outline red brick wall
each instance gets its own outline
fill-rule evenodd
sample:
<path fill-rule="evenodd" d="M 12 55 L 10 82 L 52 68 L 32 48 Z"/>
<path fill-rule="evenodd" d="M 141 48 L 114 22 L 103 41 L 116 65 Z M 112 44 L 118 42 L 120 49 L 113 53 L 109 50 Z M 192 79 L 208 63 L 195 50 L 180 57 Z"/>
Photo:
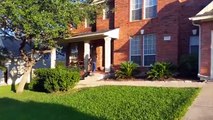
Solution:
<path fill-rule="evenodd" d="M 201 30 L 202 28 L 201 33 L 201 61 L 200 74 L 208 76 L 210 76 L 210 72 L 211 60 L 210 61 L 211 57 L 211 30 L 213 30 L 213 22 L 206 22 L 201 24 Z"/>
<path fill-rule="evenodd" d="M 213 0 L 180 0 L 183 2 L 180 2 L 180 9 L 179 26 L 179 56 L 183 55 L 184 54 L 188 54 L 189 52 L 189 41 L 190 37 L 192 34 L 192 29 L 198 29 L 198 28 L 192 25 L 192 21 L 189 20 L 189 17 L 195 16 L 198 12 L 211 2 Z"/>
<path fill-rule="evenodd" d="M 157 40 L 157 53 L 156 57 L 157 61 L 169 61 L 177 64 L 179 57 L 183 54 L 188 54 L 189 50 L 189 39 L 192 34 L 192 29 L 197 28 L 193 26 L 191 20 L 190 22 L 188 18 L 193 16 L 199 12 L 205 6 L 213 0 L 158 0 L 158 4 L 157 8 L 158 14 L 157 18 L 151 19 L 145 19 L 137 21 L 130 22 L 130 0 L 114 0 L 113 6 L 115 6 L 114 12 L 109 19 L 105 20 L 104 21 L 102 15 L 99 15 L 96 20 L 96 30 L 99 31 L 108 30 L 111 28 L 120 28 L 119 39 L 114 41 L 113 46 L 113 52 L 114 52 L 112 61 L 115 66 L 120 64 L 121 62 L 129 60 L 129 37 L 135 35 L 140 34 L 140 30 L 144 28 L 144 34 L 156 34 Z M 90 32 L 92 28 L 84 28 L 84 24 L 78 26 L 78 29 L 74 31 L 75 33 L 84 32 Z M 164 35 L 171 35 L 171 41 L 164 41 L 163 39 Z M 113 23 L 109 20 L 113 18 Z M 113 24 L 113 27 L 110 27 L 110 24 Z M 143 41 L 140 46 L 143 47 Z"/>
<path fill-rule="evenodd" d="M 126 61 L 129 60 L 129 37 L 134 35 L 139 34 L 141 29 L 144 29 L 144 34 L 156 34 L 157 40 L 157 61 L 170 61 L 176 64 L 177 63 L 178 43 L 178 28 L 179 30 L 178 21 L 178 17 L 179 3 L 174 0 L 162 0 L 158 1 L 158 17 L 153 19 L 147 19 L 138 21 L 130 22 L 130 17 L 129 13 L 130 9 L 129 0 L 116 0 L 115 3 L 115 27 L 121 28 L 120 29 L 120 38 L 114 42 L 114 64 L 117 65 L 121 63 L 122 61 Z M 164 41 L 163 38 L 164 35 L 171 35 L 173 40 L 169 41 Z M 142 46 L 143 42 L 141 45 Z"/>
<path fill-rule="evenodd" d="M 103 19 L 103 16 L 101 15 L 99 15 L 96 20 L 96 27 L 97 31 L 102 31 L 109 30 L 109 19 Z"/>

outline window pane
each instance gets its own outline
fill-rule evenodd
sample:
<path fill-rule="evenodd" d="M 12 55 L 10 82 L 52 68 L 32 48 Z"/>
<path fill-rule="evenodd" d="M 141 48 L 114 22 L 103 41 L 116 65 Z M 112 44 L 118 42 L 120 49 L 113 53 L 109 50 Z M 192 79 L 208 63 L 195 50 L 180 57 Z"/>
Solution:
<path fill-rule="evenodd" d="M 141 55 L 141 50 L 142 52 L 141 47 L 141 36 L 139 35 L 137 36 L 135 36 L 130 40 L 131 44 L 130 43 L 131 47 L 131 51 L 130 49 L 131 52 L 131 55 Z"/>
<path fill-rule="evenodd" d="M 145 12 L 146 10 L 145 14 L 145 18 L 155 18 L 157 15 L 157 6 L 154 6 L 150 7 L 146 7 L 146 9 Z"/>
<path fill-rule="evenodd" d="M 142 0 L 132 0 L 131 5 L 131 14 L 132 12 L 131 16 L 131 20 L 141 20 L 142 18 Z"/>
<path fill-rule="evenodd" d="M 141 20 L 142 18 L 142 9 L 138 9 L 136 10 L 132 10 L 132 20 Z"/>
<path fill-rule="evenodd" d="M 149 7 L 157 5 L 157 0 L 147 0 L 145 1 L 146 5 L 145 3 L 146 7 Z"/>
<path fill-rule="evenodd" d="M 156 39 L 155 35 L 151 34 L 147 35 L 144 35 L 144 40 L 143 45 L 144 43 L 144 49 L 143 47 L 144 51 L 144 55 L 156 54 Z"/>
<path fill-rule="evenodd" d="M 130 45 L 131 45 L 130 48 L 130 56 L 131 54 L 130 60 L 133 61 L 133 62 L 139 64 L 137 65 L 141 65 L 141 54 L 142 50 L 141 47 L 142 49 L 141 40 L 141 35 L 139 35 L 132 37 L 133 38 L 129 41 L 131 42 Z"/>
<path fill-rule="evenodd" d="M 144 58 L 144 66 L 150 66 L 150 65 L 155 63 L 155 55 L 145 55 Z"/>
<path fill-rule="evenodd" d="M 191 46 L 191 54 L 197 56 L 198 56 L 199 52 L 199 46 L 195 45 L 193 46 Z"/>
<path fill-rule="evenodd" d="M 104 14 L 103 12 L 104 16 L 104 19 L 108 19 L 110 14 L 109 6 L 107 5 L 104 10 Z"/>
<path fill-rule="evenodd" d="M 132 61 L 137 64 L 140 65 L 141 65 L 142 61 L 141 63 L 141 56 L 131 56 L 131 61 Z"/>

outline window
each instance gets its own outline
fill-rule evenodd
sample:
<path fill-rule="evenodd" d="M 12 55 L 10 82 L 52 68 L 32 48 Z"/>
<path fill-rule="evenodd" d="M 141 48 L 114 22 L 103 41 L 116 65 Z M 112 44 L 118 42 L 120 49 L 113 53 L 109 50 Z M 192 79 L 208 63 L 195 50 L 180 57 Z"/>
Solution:
<path fill-rule="evenodd" d="M 71 46 L 70 57 L 69 57 L 71 62 L 76 62 L 78 58 L 78 46 L 76 44 Z"/>
<path fill-rule="evenodd" d="M 105 8 L 104 10 L 103 8 L 103 18 L 104 20 L 109 18 L 110 12 L 108 4 Z"/>
<path fill-rule="evenodd" d="M 131 21 L 137 20 L 141 20 L 142 18 L 142 0 L 131 0 L 131 7 L 130 5 L 131 9 L 131 14 L 130 12 L 131 17 Z"/>
<path fill-rule="evenodd" d="M 85 19 L 85 28 L 91 27 L 91 25 L 88 19 Z"/>
<path fill-rule="evenodd" d="M 190 54 L 197 56 L 198 56 L 199 52 L 199 37 L 197 36 L 191 36 L 190 39 Z"/>
<path fill-rule="evenodd" d="M 145 13 L 145 18 L 155 18 L 157 15 L 157 0 L 145 0 L 145 11 L 144 15 Z"/>
<path fill-rule="evenodd" d="M 156 36 L 154 34 L 150 34 L 148 35 L 144 35 L 143 44 L 143 51 L 144 55 L 143 59 L 144 57 L 143 64 L 145 66 L 150 66 L 150 65 L 155 63 L 156 53 Z"/>
<path fill-rule="evenodd" d="M 142 61 L 141 63 L 141 51 L 142 51 L 141 47 L 142 49 L 141 44 L 141 37 L 142 36 L 138 35 L 133 37 L 130 39 L 130 61 L 132 61 L 137 64 L 140 65 L 141 65 Z"/>

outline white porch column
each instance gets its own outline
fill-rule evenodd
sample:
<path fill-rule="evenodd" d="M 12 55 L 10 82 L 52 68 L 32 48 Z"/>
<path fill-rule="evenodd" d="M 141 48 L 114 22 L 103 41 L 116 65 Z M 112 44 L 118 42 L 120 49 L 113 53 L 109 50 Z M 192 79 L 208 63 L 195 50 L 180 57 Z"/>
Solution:
<path fill-rule="evenodd" d="M 113 38 L 107 37 L 104 38 L 105 42 L 105 72 L 110 72 L 111 62 L 111 39 Z"/>
<path fill-rule="evenodd" d="M 53 48 L 51 51 L 50 62 L 51 60 L 50 64 L 50 68 L 55 68 L 56 64 L 56 48 Z"/>
<path fill-rule="evenodd" d="M 90 57 L 90 45 L 89 41 L 85 41 L 84 44 L 84 71 L 87 72 L 88 70 L 88 61 Z"/>

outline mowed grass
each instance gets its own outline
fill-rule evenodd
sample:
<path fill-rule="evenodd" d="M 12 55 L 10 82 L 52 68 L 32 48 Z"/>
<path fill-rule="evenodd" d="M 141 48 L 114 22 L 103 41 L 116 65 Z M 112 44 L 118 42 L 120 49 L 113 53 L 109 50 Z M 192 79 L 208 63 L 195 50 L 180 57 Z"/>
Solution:
<path fill-rule="evenodd" d="M 197 95 L 200 89 L 196 88 L 166 88 L 144 87 L 115 86 L 107 86 L 91 88 L 88 88 L 80 90 L 72 90 L 68 92 L 64 93 L 56 93 L 50 94 L 28 91 L 26 91 L 22 94 L 16 94 L 10 91 L 10 87 L 0 87 L 0 119 L 3 120 L 83 120 L 89 120 L 98 119 L 103 120 L 105 119 L 110 120 L 114 119 L 115 120 L 169 120 L 180 119 L 185 113 L 187 109 Z"/>

